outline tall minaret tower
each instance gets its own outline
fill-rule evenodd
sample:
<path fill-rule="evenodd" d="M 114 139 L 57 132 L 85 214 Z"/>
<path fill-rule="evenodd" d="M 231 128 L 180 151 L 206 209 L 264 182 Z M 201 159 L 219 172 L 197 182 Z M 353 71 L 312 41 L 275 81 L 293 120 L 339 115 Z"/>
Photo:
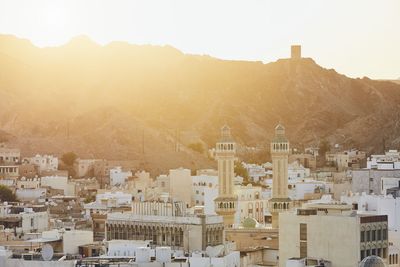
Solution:
<path fill-rule="evenodd" d="M 285 133 L 285 129 L 282 124 L 278 124 L 275 128 L 275 135 L 271 143 L 271 150 L 273 173 L 273 183 L 272 198 L 269 202 L 269 205 L 272 216 L 272 228 L 279 228 L 279 213 L 290 209 L 291 201 L 288 195 L 288 166 L 289 146 L 289 142 L 286 138 Z"/>
<path fill-rule="evenodd" d="M 218 162 L 219 193 L 217 198 L 214 200 L 215 204 L 215 210 L 218 215 L 223 216 L 224 223 L 225 227 L 231 227 L 234 223 L 234 217 L 237 205 L 237 195 L 234 194 L 234 165 L 235 157 L 236 145 L 234 141 L 231 136 L 230 128 L 226 125 L 221 128 L 221 136 L 220 140 L 216 143 L 216 158 Z"/>

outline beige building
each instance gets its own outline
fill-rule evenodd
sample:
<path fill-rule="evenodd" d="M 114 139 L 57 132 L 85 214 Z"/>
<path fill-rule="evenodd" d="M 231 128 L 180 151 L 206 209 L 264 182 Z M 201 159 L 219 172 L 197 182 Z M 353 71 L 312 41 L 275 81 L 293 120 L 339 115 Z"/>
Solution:
<path fill-rule="evenodd" d="M 19 167 L 15 165 L 3 165 L 5 166 L 0 166 L 0 177 L 3 178 L 15 178 L 19 177 Z"/>
<path fill-rule="evenodd" d="M 272 160 L 273 176 L 272 193 L 272 197 L 269 201 L 269 209 L 272 215 L 272 228 L 279 228 L 279 213 L 289 210 L 291 205 L 291 201 L 288 195 L 288 158 L 290 149 L 288 140 L 285 135 L 285 129 L 283 125 L 279 124 L 275 128 L 275 135 L 271 143 L 271 152 Z"/>
<path fill-rule="evenodd" d="M 252 186 L 252 184 L 248 184 L 247 186 L 237 186 L 235 191 L 238 198 L 238 208 L 236 211 L 236 217 L 240 221 L 235 223 L 241 223 L 247 218 L 254 218 L 257 222 L 261 223 L 265 223 L 264 212 L 268 205 L 268 199 L 262 199 L 262 188 L 258 186 Z"/>
<path fill-rule="evenodd" d="M 172 215 L 168 215 L 168 211 L 159 210 L 156 214 L 164 214 L 162 215 L 146 215 L 126 212 L 122 213 L 108 213 L 106 223 L 106 240 L 120 239 L 129 240 L 152 240 L 153 245 L 160 246 L 169 246 L 175 249 L 182 249 L 186 251 L 204 251 L 207 246 L 214 246 L 223 244 L 223 229 L 224 229 L 222 217 L 218 216 L 196 215 L 175 215 L 180 213 L 175 209 Z M 151 214 L 151 208 L 157 208 L 148 204 L 144 204 L 138 208 L 143 211 L 146 209 Z M 158 208 L 163 208 L 162 204 Z"/>
<path fill-rule="evenodd" d="M 351 267 L 358 266 L 359 262 L 364 258 L 371 255 L 376 255 L 382 257 L 386 262 L 388 257 L 388 217 L 385 215 L 358 215 L 353 211 L 349 205 L 327 204 L 315 204 L 306 206 L 307 208 L 299 209 L 295 212 L 280 213 L 279 232 L 279 251 L 280 267 L 286 266 L 286 261 L 291 258 L 305 258 L 309 257 L 323 259 L 331 262 L 333 267 Z"/>
<path fill-rule="evenodd" d="M 161 175 L 157 177 L 156 182 L 156 186 L 160 194 L 161 193 L 168 193 L 170 198 L 176 201 L 181 201 L 185 203 L 188 207 L 192 205 L 192 183 L 191 172 L 189 169 L 180 168 L 176 169 L 172 169 L 169 171 L 169 175 Z"/>
<path fill-rule="evenodd" d="M 221 136 L 220 140 L 216 143 L 216 158 L 218 162 L 218 197 L 214 200 L 215 204 L 215 210 L 217 214 L 223 216 L 224 220 L 224 224 L 226 227 L 230 227 L 234 224 L 235 218 L 235 214 L 237 207 L 237 200 L 238 198 L 234 191 L 234 165 L 235 159 L 236 145 L 231 135 L 230 128 L 226 125 L 221 128 Z"/>
<path fill-rule="evenodd" d="M 13 164 L 21 162 L 20 161 L 20 150 L 15 148 L 0 147 L 0 164 L 9 163 L 13 163 Z"/>

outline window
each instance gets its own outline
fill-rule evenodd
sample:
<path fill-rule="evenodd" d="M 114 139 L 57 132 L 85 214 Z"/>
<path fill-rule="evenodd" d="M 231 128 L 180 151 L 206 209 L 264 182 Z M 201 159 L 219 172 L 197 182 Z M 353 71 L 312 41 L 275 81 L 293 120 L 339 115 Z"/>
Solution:
<path fill-rule="evenodd" d="M 303 223 L 300 223 L 300 240 L 303 241 L 307 241 L 307 224 Z"/>
<path fill-rule="evenodd" d="M 34 227 L 34 220 L 35 219 L 31 218 L 31 227 Z"/>
<path fill-rule="evenodd" d="M 306 258 L 307 256 L 307 242 L 300 242 L 300 258 Z"/>
<path fill-rule="evenodd" d="M 361 242 L 365 242 L 365 232 L 363 231 L 361 231 L 360 236 L 360 240 Z M 363 260 L 363 257 L 362 258 Z"/>
<path fill-rule="evenodd" d="M 303 258 L 307 257 L 307 224 L 303 223 L 300 223 L 299 228 L 300 226 L 300 257 Z"/>

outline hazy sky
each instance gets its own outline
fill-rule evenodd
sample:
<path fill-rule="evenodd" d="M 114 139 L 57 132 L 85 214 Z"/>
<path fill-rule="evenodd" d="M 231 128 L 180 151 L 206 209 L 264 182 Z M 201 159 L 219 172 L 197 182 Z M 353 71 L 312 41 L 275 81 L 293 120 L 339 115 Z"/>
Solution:
<path fill-rule="evenodd" d="M 51 0 L 0 0 L 0 33 L 6 33 L 29 39 L 38 46 L 55 46 L 65 43 L 73 36 L 85 34 L 98 43 L 106 44 L 114 40 L 122 40 L 136 44 L 171 45 L 187 53 L 198 54 L 206 54 L 225 59 L 261 60 L 267 62 L 289 56 L 289 45 L 294 44 L 302 44 L 304 56 L 313 58 L 322 66 L 332 68 L 351 77 L 392 78 L 400 78 L 400 0 L 278 0 L 274 1 L 262 0 L 245 0 L 241 1 L 229 0 L 170 1 L 138 0 L 125 1 L 111 0 L 67 0 L 63 1 Z"/>

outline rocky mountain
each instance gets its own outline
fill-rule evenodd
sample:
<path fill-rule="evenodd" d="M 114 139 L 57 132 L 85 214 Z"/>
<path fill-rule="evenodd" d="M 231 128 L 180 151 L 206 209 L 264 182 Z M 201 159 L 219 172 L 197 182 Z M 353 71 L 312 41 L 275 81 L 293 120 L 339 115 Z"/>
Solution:
<path fill-rule="evenodd" d="M 240 144 L 250 146 L 266 146 L 272 137 L 274 125 L 280 120 L 286 127 L 288 136 L 295 146 L 302 147 L 325 140 L 350 147 L 355 146 L 370 151 L 381 152 L 383 140 L 387 148 L 400 148 L 400 85 L 389 81 L 377 81 L 366 78 L 352 79 L 317 65 L 310 57 L 298 60 L 284 59 L 269 63 L 221 60 L 207 56 L 188 55 L 168 46 L 133 45 L 117 41 L 102 47 L 81 35 L 63 46 L 44 48 L 35 47 L 29 41 L 6 35 L 0 35 L 0 141 L 6 141 L 9 146 L 19 146 L 25 156 L 36 152 L 60 154 L 67 151 L 74 151 L 82 157 L 94 157 L 137 160 L 141 167 L 150 168 L 154 173 L 177 167 L 200 168 L 216 166 L 206 155 L 192 150 L 186 146 L 192 143 L 202 143 L 204 147 L 213 146 L 219 134 L 219 127 L 227 122 L 231 127 L 235 138 Z"/>

